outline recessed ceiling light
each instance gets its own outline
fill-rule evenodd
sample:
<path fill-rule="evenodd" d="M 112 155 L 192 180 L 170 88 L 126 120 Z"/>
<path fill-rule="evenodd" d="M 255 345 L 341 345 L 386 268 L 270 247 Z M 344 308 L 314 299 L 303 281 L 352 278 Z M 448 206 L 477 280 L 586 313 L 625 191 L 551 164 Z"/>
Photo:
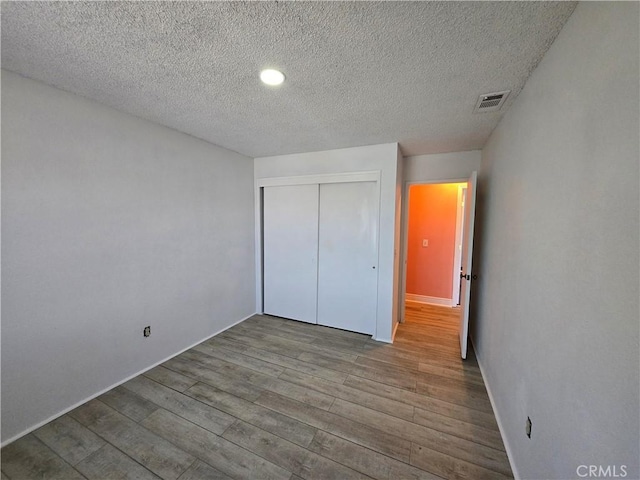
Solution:
<path fill-rule="evenodd" d="M 262 82 L 268 85 L 275 86 L 282 84 L 285 78 L 284 74 L 278 70 L 270 69 L 265 69 L 260 72 L 260 78 Z"/>

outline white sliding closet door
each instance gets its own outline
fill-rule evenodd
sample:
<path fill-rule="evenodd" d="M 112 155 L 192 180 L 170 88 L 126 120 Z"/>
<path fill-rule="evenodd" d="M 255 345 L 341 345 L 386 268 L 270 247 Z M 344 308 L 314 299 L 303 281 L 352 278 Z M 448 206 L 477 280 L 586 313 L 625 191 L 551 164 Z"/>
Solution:
<path fill-rule="evenodd" d="M 317 324 L 318 229 L 318 215 L 319 185 L 310 185 L 273 186 L 264 188 L 263 242 L 264 250 L 264 313 Z"/>
<path fill-rule="evenodd" d="M 319 245 L 318 296 L 318 324 L 369 334 L 375 334 L 377 303 L 378 213 L 379 194 L 376 182 L 355 182 L 320 184 Z"/>

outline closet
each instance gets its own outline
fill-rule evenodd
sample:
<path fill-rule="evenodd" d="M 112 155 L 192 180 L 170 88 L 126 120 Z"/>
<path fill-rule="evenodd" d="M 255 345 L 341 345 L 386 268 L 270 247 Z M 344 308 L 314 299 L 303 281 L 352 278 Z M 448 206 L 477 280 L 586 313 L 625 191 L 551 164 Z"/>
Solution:
<path fill-rule="evenodd" d="M 369 334 L 375 334 L 377 305 L 377 282 L 379 189 L 376 181 L 358 181 L 353 182 L 321 183 L 294 185 L 265 186 L 263 192 L 263 309 L 266 314 Z"/>

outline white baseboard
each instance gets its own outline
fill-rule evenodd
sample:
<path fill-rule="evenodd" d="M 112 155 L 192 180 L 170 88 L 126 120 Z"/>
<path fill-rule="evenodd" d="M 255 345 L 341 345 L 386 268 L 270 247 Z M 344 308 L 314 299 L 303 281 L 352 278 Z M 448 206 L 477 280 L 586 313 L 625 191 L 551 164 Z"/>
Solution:
<path fill-rule="evenodd" d="M 499 429 L 514 478 L 514 480 L 519 480 L 521 479 L 513 459 L 512 451 L 505 435 L 505 431 L 499 415 L 491 388 L 483 369 L 482 364 L 478 356 L 472 337 L 470 335 L 469 338 L 474 350 L 479 367 L 490 401 Z"/>
<path fill-rule="evenodd" d="M 406 293 L 405 298 L 407 301 L 411 301 L 421 303 L 451 307 L 455 306 L 451 298 L 445 298 L 426 296 L 414 294 Z"/>
<path fill-rule="evenodd" d="M 1 443 L 0 447 L 3 447 L 36 430 L 42 426 L 86 403 L 134 378 L 182 353 L 240 323 L 257 314 L 253 313 L 245 317 L 196 342 L 185 348 L 148 367 L 143 369 L 104 389 L 67 408 L 43 421 L 42 421 Z"/>

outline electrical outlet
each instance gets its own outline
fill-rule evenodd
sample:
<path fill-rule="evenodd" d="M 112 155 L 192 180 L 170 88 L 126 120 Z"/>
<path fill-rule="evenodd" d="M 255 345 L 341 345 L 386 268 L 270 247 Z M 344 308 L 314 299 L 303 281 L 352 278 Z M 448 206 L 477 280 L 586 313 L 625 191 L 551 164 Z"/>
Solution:
<path fill-rule="evenodd" d="M 531 438 L 532 423 L 530 418 L 528 417 L 527 416 L 526 427 L 526 434 L 528 438 Z"/>
<path fill-rule="evenodd" d="M 428 247 L 429 243 L 428 239 L 423 239 L 422 246 L 424 247 Z"/>
<path fill-rule="evenodd" d="M 143 332 L 143 336 L 145 337 L 149 337 L 151 332 L 150 331 L 150 326 L 148 326 L 144 328 Z"/>

